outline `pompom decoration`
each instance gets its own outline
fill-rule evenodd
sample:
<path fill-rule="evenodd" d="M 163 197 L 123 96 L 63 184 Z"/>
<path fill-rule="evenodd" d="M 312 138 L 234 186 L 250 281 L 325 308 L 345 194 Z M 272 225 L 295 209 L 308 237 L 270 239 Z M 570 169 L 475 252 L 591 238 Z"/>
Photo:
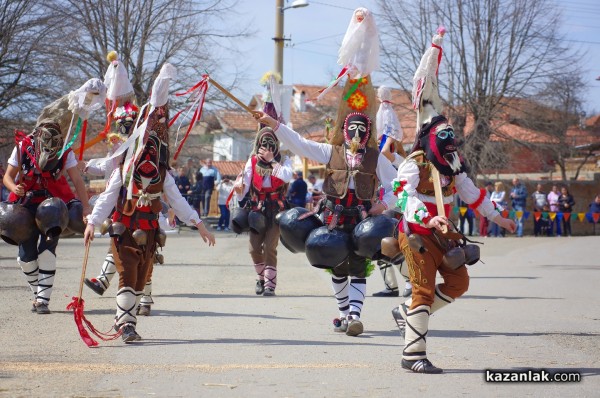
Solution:
<path fill-rule="evenodd" d="M 117 60 L 118 59 L 118 55 L 117 52 L 113 50 L 108 53 L 106 57 L 107 61 L 111 63 Z"/>

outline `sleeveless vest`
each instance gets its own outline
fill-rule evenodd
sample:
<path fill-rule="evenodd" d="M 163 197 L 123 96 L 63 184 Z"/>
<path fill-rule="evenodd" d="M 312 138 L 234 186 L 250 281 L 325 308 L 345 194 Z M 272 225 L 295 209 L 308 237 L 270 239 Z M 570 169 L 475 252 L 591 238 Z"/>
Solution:
<path fill-rule="evenodd" d="M 323 191 L 327 196 L 335 198 L 343 198 L 347 195 L 350 177 L 354 177 L 355 189 L 355 194 L 358 199 L 365 201 L 369 201 L 373 200 L 378 184 L 378 179 L 376 174 L 376 170 L 378 162 L 379 152 L 375 149 L 367 147 L 361 164 L 354 168 L 350 168 L 346 160 L 346 155 L 344 146 L 333 146 L 331 157 L 326 167 L 326 175 L 323 186 Z"/>

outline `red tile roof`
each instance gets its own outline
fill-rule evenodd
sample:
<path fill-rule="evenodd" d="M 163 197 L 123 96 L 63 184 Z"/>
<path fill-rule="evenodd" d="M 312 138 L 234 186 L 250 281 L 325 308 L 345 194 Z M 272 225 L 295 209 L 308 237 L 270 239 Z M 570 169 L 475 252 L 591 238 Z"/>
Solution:
<path fill-rule="evenodd" d="M 221 176 L 230 176 L 234 178 L 243 171 L 246 161 L 213 161 L 213 165 L 217 168 Z"/>

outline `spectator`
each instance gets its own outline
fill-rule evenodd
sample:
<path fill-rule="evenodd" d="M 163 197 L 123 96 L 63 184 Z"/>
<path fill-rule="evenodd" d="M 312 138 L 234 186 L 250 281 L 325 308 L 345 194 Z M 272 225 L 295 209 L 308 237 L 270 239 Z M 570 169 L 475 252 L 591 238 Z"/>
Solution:
<path fill-rule="evenodd" d="M 190 192 L 191 199 L 190 203 L 194 209 L 198 211 L 198 214 L 202 214 L 201 210 L 202 200 L 204 196 L 203 183 L 203 177 L 202 173 L 198 172 L 195 175 L 195 182 Z"/>
<path fill-rule="evenodd" d="M 596 232 L 596 223 L 597 223 L 593 216 L 595 212 L 596 213 L 600 214 L 600 195 L 596 195 L 595 199 L 594 200 L 589 206 L 589 210 L 587 214 L 586 215 L 588 221 L 593 224 L 593 233 L 595 236 Z"/>
<path fill-rule="evenodd" d="M 547 197 L 550 212 L 558 213 L 559 209 L 558 204 L 558 200 L 560 196 L 557 185 L 553 185 L 551 191 Z M 556 232 L 557 236 L 561 236 L 561 228 L 560 221 L 558 217 L 557 217 L 552 221 L 552 225 L 550 229 L 550 236 L 554 235 L 553 234 L 553 226 L 556 225 Z"/>
<path fill-rule="evenodd" d="M 473 210 L 469 208 L 468 204 L 461 200 L 458 195 L 456 195 L 457 199 L 457 204 L 459 208 L 459 224 L 460 232 L 466 235 L 465 220 L 468 225 L 468 236 L 473 236 L 474 219 Z M 460 210 L 460 208 L 466 208 L 464 215 Z"/>
<path fill-rule="evenodd" d="M 547 211 L 548 207 L 547 194 L 543 192 L 541 183 L 536 185 L 536 191 L 532 194 L 533 210 L 535 212 L 542 212 Z M 536 219 L 535 213 L 533 218 L 534 222 L 534 236 L 538 236 L 542 234 L 542 225 L 546 222 L 543 220 L 541 215 Z"/>
<path fill-rule="evenodd" d="M 301 171 L 294 171 L 293 176 L 294 180 L 291 185 L 288 192 L 288 201 L 296 207 L 305 207 L 306 203 L 306 198 L 308 190 L 306 182 L 303 179 L 303 175 Z"/>
<path fill-rule="evenodd" d="M 204 212 L 203 216 L 207 217 L 210 212 L 210 204 L 213 191 L 216 185 L 221 182 L 221 177 L 219 172 L 217 168 L 213 166 L 212 159 L 208 158 L 205 162 L 205 164 L 200 170 L 203 176 L 203 182 L 204 196 L 202 206 Z"/>
<path fill-rule="evenodd" d="M 308 178 L 308 182 L 307 187 L 309 193 L 308 197 L 310 197 L 313 205 L 315 204 L 322 198 L 323 194 L 322 190 L 323 184 L 323 180 L 318 180 L 314 174 L 310 174 Z"/>
<path fill-rule="evenodd" d="M 218 204 L 220 211 L 220 217 L 218 221 L 218 225 L 216 229 L 219 231 L 223 230 L 226 231 L 230 231 L 229 225 L 230 217 L 230 211 L 227 205 L 227 200 L 234 187 L 233 183 L 227 176 L 217 185 L 218 197 Z"/>
<path fill-rule="evenodd" d="M 176 178 L 175 177 L 175 182 L 177 186 L 179 191 L 183 197 L 187 199 L 188 197 L 188 192 L 190 189 L 191 185 L 189 180 L 187 176 L 186 175 L 185 168 L 181 166 L 178 170 L 178 174 Z"/>
<path fill-rule="evenodd" d="M 186 174 L 189 180 L 192 181 L 198 171 L 197 167 L 196 167 L 194 158 L 188 158 L 186 165 Z"/>
<path fill-rule="evenodd" d="M 170 169 L 168 171 L 174 179 L 178 176 L 178 171 L 177 173 L 178 167 L 178 163 L 176 160 L 172 160 L 170 165 Z"/>
<path fill-rule="evenodd" d="M 481 215 L 480 216 L 479 232 L 480 236 L 485 237 L 489 236 L 489 226 L 490 228 L 489 222 L 485 216 Z M 489 200 L 494 189 L 494 184 L 490 181 L 489 181 L 485 183 L 486 195 Z"/>
<path fill-rule="evenodd" d="M 520 211 L 525 212 L 526 208 L 527 190 L 525 186 L 520 182 L 519 178 L 514 177 L 513 182 L 513 188 L 511 191 L 510 196 L 512 200 L 512 209 L 516 212 Z M 517 228 L 516 232 L 518 238 L 523 236 L 523 215 L 520 217 L 515 214 L 515 221 L 517 224 Z"/>
<path fill-rule="evenodd" d="M 562 224 L 565 237 L 566 236 L 571 236 L 570 214 L 575 203 L 573 196 L 569 192 L 566 186 L 562 186 L 561 189 L 561 194 L 558 200 L 558 205 L 559 211 L 563 213 L 562 216 Z"/>
<path fill-rule="evenodd" d="M 492 192 L 490 196 L 490 200 L 494 203 L 496 207 L 499 211 L 503 211 L 506 206 L 505 198 L 506 194 L 503 183 L 499 181 L 494 184 L 494 192 Z M 500 228 L 497 224 L 490 221 L 490 226 L 491 228 L 489 236 L 499 237 L 501 234 Z M 504 236 L 503 232 L 501 236 Z"/>

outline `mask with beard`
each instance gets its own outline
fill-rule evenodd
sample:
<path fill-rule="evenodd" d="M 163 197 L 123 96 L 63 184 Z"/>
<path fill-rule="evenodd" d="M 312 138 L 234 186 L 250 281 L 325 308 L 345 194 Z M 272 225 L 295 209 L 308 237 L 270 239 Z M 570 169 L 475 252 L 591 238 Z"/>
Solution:
<path fill-rule="evenodd" d="M 355 154 L 358 152 L 364 152 L 371 133 L 371 120 L 367 115 L 357 112 L 353 112 L 348 115 L 345 120 L 343 129 L 346 148 L 350 149 L 351 153 Z"/>
<path fill-rule="evenodd" d="M 430 123 L 423 126 L 419 134 L 419 149 L 423 149 L 427 158 L 436 168 L 442 175 L 451 176 L 467 171 L 467 167 L 464 161 L 459 155 L 456 147 L 454 130 L 445 117 L 440 115 L 433 118 Z"/>
<path fill-rule="evenodd" d="M 58 155 L 63 145 L 63 139 L 60 127 L 57 123 L 47 121 L 39 124 L 33 132 L 36 162 L 41 170 L 49 171 L 54 169 L 57 165 L 60 159 Z"/>
<path fill-rule="evenodd" d="M 280 162 L 281 160 L 281 155 L 279 151 L 279 141 L 273 131 L 270 127 L 263 127 L 258 134 L 255 143 L 255 152 L 257 159 L 256 170 L 261 176 L 270 175 L 272 170 L 272 165 L 259 154 L 259 149 L 262 148 L 269 150 L 273 153 L 275 161 Z"/>

